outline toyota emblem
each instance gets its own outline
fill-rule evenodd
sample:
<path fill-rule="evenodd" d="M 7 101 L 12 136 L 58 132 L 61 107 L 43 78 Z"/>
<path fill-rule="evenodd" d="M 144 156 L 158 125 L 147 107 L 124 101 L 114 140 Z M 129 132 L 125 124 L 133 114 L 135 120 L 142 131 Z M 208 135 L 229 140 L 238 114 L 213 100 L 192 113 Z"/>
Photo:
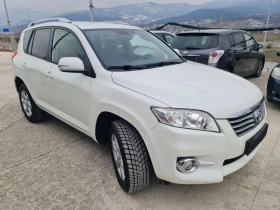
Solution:
<path fill-rule="evenodd" d="M 254 118 L 257 123 L 261 121 L 261 114 L 259 110 L 258 110 L 254 112 Z"/>

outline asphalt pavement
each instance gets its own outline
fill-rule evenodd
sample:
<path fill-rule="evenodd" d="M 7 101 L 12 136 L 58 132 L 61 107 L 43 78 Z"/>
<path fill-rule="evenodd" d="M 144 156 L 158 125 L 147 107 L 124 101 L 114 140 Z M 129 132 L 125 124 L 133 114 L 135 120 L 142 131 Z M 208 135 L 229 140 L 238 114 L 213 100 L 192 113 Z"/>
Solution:
<path fill-rule="evenodd" d="M 97 144 L 88 137 L 53 117 L 49 117 L 45 122 L 38 124 L 31 124 L 25 118 L 21 110 L 17 93 L 14 87 L 12 75 L 11 53 L 0 53 L 0 209 L 82 209 L 107 210 L 112 209 L 116 210 L 151 209 L 197 210 L 222 209 L 263 210 L 280 209 L 280 106 L 267 102 L 267 120 L 270 125 L 268 134 L 256 156 L 244 167 L 238 171 L 224 178 L 223 183 L 207 185 L 185 185 L 167 184 L 153 176 L 149 188 L 136 194 L 130 195 L 123 192 L 116 180 L 111 159 L 108 148 Z M 249 78 L 249 80 L 258 86 L 265 94 L 269 71 L 275 64 L 267 63 L 265 70 L 260 78 Z"/>

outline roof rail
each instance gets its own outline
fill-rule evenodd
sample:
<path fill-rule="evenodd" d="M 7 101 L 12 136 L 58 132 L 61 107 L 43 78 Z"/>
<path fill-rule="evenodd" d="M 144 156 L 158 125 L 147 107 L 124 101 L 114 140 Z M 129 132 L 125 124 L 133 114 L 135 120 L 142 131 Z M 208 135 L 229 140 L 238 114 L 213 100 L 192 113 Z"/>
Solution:
<path fill-rule="evenodd" d="M 71 23 L 71 21 L 65 18 L 61 18 L 57 17 L 58 18 L 52 18 L 44 19 L 32 22 L 28 25 L 28 28 L 40 23 L 49 22 L 58 22 Z"/>

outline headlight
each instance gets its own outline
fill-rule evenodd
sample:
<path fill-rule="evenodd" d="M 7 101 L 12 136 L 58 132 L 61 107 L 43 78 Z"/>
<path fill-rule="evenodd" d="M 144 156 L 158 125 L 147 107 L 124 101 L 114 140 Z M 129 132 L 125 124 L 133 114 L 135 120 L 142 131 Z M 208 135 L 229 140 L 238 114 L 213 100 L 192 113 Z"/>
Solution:
<path fill-rule="evenodd" d="M 153 107 L 152 110 L 153 111 L 155 115 L 161 123 L 172 126 L 181 128 L 198 130 L 216 132 L 220 132 L 220 131 L 215 121 L 211 115 L 207 113 L 202 111 L 190 110 L 175 109 L 167 108 L 159 108 Z"/>
<path fill-rule="evenodd" d="M 276 79 L 280 80 L 280 68 L 279 67 L 275 67 L 272 72 L 271 76 Z"/>

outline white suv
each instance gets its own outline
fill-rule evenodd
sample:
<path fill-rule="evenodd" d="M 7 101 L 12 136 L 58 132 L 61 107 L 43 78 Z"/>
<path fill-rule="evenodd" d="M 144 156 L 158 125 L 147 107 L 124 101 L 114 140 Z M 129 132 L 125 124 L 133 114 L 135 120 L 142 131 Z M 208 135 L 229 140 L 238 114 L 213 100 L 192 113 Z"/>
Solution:
<path fill-rule="evenodd" d="M 229 73 L 207 66 L 187 61 L 182 58 L 166 43 L 151 33 L 136 27 L 109 23 L 72 22 L 63 18 L 33 23 L 22 33 L 17 54 L 13 56 L 14 78 L 23 112 L 28 120 L 33 123 L 42 122 L 47 112 L 91 137 L 100 144 L 109 144 L 117 178 L 122 188 L 130 193 L 147 188 L 153 169 L 158 178 L 169 182 L 181 184 L 201 184 L 221 182 L 225 176 L 243 167 L 256 153 L 267 132 L 268 124 L 264 123 L 266 113 L 263 95 L 258 88 L 246 80 Z M 140 49 L 154 48 L 144 55 Z M 130 41 L 137 38 L 137 46 Z"/>

